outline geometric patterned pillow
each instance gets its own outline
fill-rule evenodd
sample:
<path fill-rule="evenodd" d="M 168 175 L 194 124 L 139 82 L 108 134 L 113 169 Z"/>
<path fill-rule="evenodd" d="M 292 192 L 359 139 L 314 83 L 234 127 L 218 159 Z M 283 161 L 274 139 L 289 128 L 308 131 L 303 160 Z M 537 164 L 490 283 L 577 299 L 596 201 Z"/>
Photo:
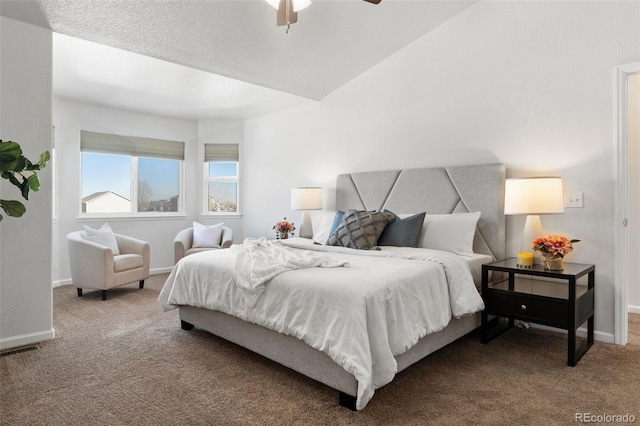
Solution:
<path fill-rule="evenodd" d="M 338 246 L 364 250 L 369 250 L 377 244 L 378 239 L 387 225 L 395 220 L 395 214 L 384 212 L 350 210 L 345 213 L 343 218 L 333 234 L 327 242 L 327 245 Z"/>

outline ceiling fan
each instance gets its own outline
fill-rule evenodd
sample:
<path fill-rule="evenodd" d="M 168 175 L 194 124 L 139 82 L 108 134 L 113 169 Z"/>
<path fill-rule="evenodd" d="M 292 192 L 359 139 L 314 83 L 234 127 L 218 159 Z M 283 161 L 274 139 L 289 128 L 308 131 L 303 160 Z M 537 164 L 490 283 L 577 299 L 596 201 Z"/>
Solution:
<path fill-rule="evenodd" d="M 297 12 L 307 7 L 311 4 L 311 0 L 264 0 L 277 10 L 277 26 L 286 26 L 286 32 L 288 32 L 290 25 L 297 22 Z M 382 0 L 363 0 L 373 4 L 379 4 Z"/>

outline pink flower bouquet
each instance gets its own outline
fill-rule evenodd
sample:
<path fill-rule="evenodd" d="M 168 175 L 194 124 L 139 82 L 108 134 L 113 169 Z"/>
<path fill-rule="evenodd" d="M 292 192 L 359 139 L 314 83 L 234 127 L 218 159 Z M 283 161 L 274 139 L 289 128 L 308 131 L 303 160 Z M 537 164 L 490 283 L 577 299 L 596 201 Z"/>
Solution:
<path fill-rule="evenodd" d="M 282 239 L 286 239 L 290 233 L 293 237 L 295 228 L 294 224 L 287 221 L 285 216 L 283 221 L 278 221 L 273 228 L 276 232 L 278 237 Z"/>
<path fill-rule="evenodd" d="M 544 254 L 546 254 L 550 257 L 555 258 L 562 258 L 568 254 L 573 250 L 573 243 L 579 242 L 581 240 L 575 239 L 570 240 L 564 236 L 560 235 L 549 235 L 535 239 L 532 244 L 532 249 L 535 251 L 539 251 Z"/>

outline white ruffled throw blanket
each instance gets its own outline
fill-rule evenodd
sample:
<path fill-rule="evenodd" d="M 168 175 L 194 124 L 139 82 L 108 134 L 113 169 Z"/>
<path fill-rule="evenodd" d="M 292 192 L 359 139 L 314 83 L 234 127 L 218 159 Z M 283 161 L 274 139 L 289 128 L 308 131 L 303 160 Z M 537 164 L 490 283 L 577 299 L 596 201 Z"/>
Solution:
<path fill-rule="evenodd" d="M 316 252 L 292 249 L 284 246 L 278 242 L 269 241 L 264 237 L 258 238 L 246 238 L 242 245 L 234 245 L 230 248 L 236 253 L 233 277 L 242 295 L 251 307 L 255 305 L 264 291 L 266 282 L 285 272 L 292 270 L 317 267 L 330 268 L 347 266 L 348 262 L 341 260 L 336 260 Z"/>

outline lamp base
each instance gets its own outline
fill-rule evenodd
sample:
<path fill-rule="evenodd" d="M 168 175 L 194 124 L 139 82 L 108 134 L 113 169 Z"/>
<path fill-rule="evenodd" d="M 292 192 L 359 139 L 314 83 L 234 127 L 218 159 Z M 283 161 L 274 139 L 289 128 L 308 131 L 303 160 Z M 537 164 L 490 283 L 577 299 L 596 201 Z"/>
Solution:
<path fill-rule="evenodd" d="M 300 238 L 306 238 L 311 239 L 313 236 L 313 228 L 309 210 L 304 210 L 302 214 L 302 219 L 298 234 Z"/>
<path fill-rule="evenodd" d="M 541 254 L 537 251 L 533 251 L 532 246 L 533 241 L 538 238 L 542 236 L 542 228 L 540 218 L 538 215 L 528 215 L 526 219 L 524 229 L 521 247 L 521 252 L 528 252 L 533 254 L 533 264 L 541 264 Z"/>

